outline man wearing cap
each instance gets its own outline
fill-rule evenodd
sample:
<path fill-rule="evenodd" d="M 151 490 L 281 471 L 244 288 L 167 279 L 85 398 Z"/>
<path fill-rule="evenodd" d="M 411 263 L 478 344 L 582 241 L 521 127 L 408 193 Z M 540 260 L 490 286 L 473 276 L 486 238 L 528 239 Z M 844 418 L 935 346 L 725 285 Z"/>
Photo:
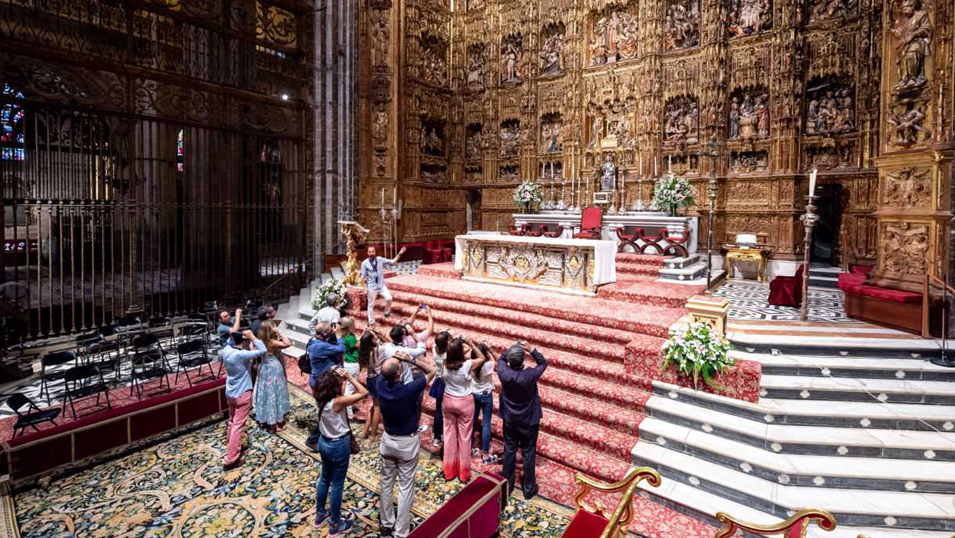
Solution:
<path fill-rule="evenodd" d="M 503 468 L 502 475 L 508 482 L 508 492 L 514 491 L 516 454 L 519 447 L 523 460 L 523 491 L 525 499 L 532 499 L 537 493 L 538 489 L 535 476 L 536 462 L 536 450 L 540 421 L 542 416 L 540 396 L 538 390 L 538 381 L 547 367 L 547 361 L 536 348 L 529 353 L 537 365 L 532 368 L 525 368 L 524 364 L 527 353 L 523 342 L 518 342 L 503 353 L 498 360 L 497 370 L 501 385 L 499 401 L 499 413 L 503 421 L 504 447 Z"/>

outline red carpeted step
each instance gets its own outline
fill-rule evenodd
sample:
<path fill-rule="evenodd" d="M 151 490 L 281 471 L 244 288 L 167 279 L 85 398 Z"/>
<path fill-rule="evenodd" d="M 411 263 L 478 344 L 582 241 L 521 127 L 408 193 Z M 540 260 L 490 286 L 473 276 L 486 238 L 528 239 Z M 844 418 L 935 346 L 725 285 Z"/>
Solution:
<path fill-rule="evenodd" d="M 616 272 L 618 280 L 625 275 L 632 275 L 651 276 L 655 278 L 659 277 L 660 272 L 658 267 L 639 264 L 632 264 L 617 262 L 616 265 Z"/>
<path fill-rule="evenodd" d="M 478 304 L 473 302 L 429 297 L 418 294 L 401 291 L 392 291 L 395 304 L 403 304 L 409 306 L 408 315 L 422 303 L 428 304 L 434 311 L 436 317 L 449 313 L 478 317 L 483 320 L 492 320 L 520 327 L 534 328 L 569 335 L 593 338 L 625 345 L 634 338 L 635 332 L 603 327 L 598 327 L 590 323 L 574 322 L 543 315 L 523 312 L 514 309 Z M 653 336 L 662 336 L 662 332 L 654 330 Z M 419 313 L 419 320 L 424 315 Z"/>
<path fill-rule="evenodd" d="M 644 254 L 625 252 L 618 252 L 615 259 L 617 263 L 625 263 L 629 264 L 650 266 L 660 268 L 663 266 L 667 257 L 662 255 Z"/>
<path fill-rule="evenodd" d="M 452 279 L 457 279 L 461 277 L 462 273 L 461 271 L 454 268 L 454 262 L 446 262 L 444 263 L 420 265 L 418 269 L 418 275 L 429 276 L 433 276 Z"/>
<path fill-rule="evenodd" d="M 704 291 L 705 286 L 697 286 L 659 282 L 655 278 L 641 275 L 618 275 L 618 282 L 602 286 L 598 290 L 598 298 L 617 301 L 634 302 L 643 305 L 653 305 L 674 308 L 683 308 L 688 298 Z"/>
<path fill-rule="evenodd" d="M 467 303 L 491 306 L 558 319 L 656 336 L 665 336 L 669 327 L 685 313 L 682 301 L 677 307 L 642 305 L 637 309 L 631 304 L 623 304 L 619 301 L 591 298 L 585 301 L 572 295 L 507 286 L 417 275 L 404 275 L 389 279 L 388 286 L 392 292 L 399 291 L 422 296 L 461 301 Z M 633 303 L 628 297 L 626 303 Z"/>

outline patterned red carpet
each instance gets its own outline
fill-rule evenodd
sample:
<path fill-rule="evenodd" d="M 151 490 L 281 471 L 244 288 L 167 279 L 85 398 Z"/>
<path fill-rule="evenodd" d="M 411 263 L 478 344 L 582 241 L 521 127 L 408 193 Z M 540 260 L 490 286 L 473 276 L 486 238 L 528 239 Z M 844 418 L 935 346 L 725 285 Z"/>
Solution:
<path fill-rule="evenodd" d="M 596 298 L 585 298 L 550 292 L 463 281 L 450 264 L 422 266 L 417 275 L 397 276 L 387 280 L 394 299 L 391 318 L 385 318 L 379 304 L 377 323 L 386 330 L 424 303 L 433 308 L 437 331 L 449 327 L 454 334 L 465 334 L 488 343 L 496 354 L 520 339 L 539 349 L 549 360 L 549 367 L 541 381 L 540 390 L 544 408 L 539 447 L 538 474 L 542 496 L 572 506 L 576 471 L 610 482 L 620 480 L 630 467 L 630 451 L 637 440 L 645 404 L 649 396 L 650 380 L 627 373 L 624 368 L 625 353 L 657 354 L 670 325 L 683 315 L 686 298 L 702 291 L 700 287 L 655 282 L 663 262 L 662 256 L 618 255 L 618 283 L 602 288 Z M 654 538 L 695 538 L 714 535 L 716 529 L 640 496 L 634 501 L 637 512 L 629 530 Z M 502 423 L 495 414 L 492 424 L 494 452 L 501 452 Z M 425 422 L 431 424 L 435 401 L 425 398 Z M 432 441 L 430 428 L 423 439 L 427 447 Z M 604 504 L 613 507 L 617 502 L 609 497 Z M 355 315 L 357 322 L 363 327 L 363 315 Z M 500 472 L 499 463 L 488 470 Z"/>

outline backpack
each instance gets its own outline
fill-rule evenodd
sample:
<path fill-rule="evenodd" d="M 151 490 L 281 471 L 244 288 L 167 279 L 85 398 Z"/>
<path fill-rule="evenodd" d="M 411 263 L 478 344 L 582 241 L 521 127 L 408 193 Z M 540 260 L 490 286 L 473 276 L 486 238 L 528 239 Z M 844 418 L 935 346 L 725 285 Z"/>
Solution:
<path fill-rule="evenodd" d="M 302 373 L 310 375 L 311 371 L 310 354 L 309 353 L 312 343 L 318 339 L 312 337 L 308 342 L 306 346 L 306 353 L 299 357 L 298 361 L 298 365 Z"/>

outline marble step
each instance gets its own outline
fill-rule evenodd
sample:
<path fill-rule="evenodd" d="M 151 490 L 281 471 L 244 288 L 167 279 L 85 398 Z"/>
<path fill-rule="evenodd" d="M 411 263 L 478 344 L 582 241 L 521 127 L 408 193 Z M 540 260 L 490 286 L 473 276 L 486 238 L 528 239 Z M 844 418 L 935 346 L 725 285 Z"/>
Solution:
<path fill-rule="evenodd" d="M 942 531 L 955 531 L 955 513 L 952 502 L 955 497 L 944 494 L 796 486 L 767 480 L 742 471 L 714 464 L 705 464 L 693 456 L 657 445 L 639 441 L 632 451 L 633 464 L 654 467 L 665 477 L 754 508 L 762 512 L 781 518 L 787 517 L 791 512 L 809 505 L 829 511 L 844 525 L 855 526 L 903 528 Z"/>
<path fill-rule="evenodd" d="M 955 406 L 955 384 L 948 381 L 929 381 L 905 379 L 870 379 L 767 375 L 761 377 L 761 396 L 777 399 L 830 400 L 844 402 L 873 402 L 919 404 L 946 406 Z"/>
<path fill-rule="evenodd" d="M 716 411 L 767 424 L 783 424 L 807 426 L 829 426 L 849 428 L 882 429 L 952 432 L 955 428 L 955 407 L 940 405 L 870 402 L 851 402 L 763 398 L 756 404 L 696 391 L 665 383 L 653 381 L 653 394 L 664 398 L 679 399 L 688 404 L 711 411 Z"/>
<path fill-rule="evenodd" d="M 820 276 L 810 274 L 809 281 L 809 286 L 819 288 L 838 289 L 838 277 Z"/>
<path fill-rule="evenodd" d="M 695 264 L 675 268 L 665 267 L 659 271 L 660 278 L 664 280 L 689 281 L 693 281 L 705 276 L 706 270 L 706 266 L 705 262 L 696 262 Z"/>
<path fill-rule="evenodd" d="M 701 254 L 692 254 L 686 257 L 675 257 L 667 258 L 664 262 L 664 270 L 672 270 L 681 269 L 696 265 L 701 262 Z"/>
<path fill-rule="evenodd" d="M 763 420 L 743 417 L 723 412 L 713 412 L 701 413 L 700 407 L 681 398 L 676 399 L 655 395 L 648 400 L 645 407 L 647 415 L 669 423 L 736 441 L 761 449 L 786 454 L 921 460 L 955 462 L 955 430 L 923 431 L 871 428 L 850 428 L 827 426 L 809 426 L 768 423 Z"/>
<path fill-rule="evenodd" d="M 876 358 L 908 358 L 925 360 L 940 357 L 941 344 L 939 340 L 915 338 L 906 333 L 885 329 L 880 332 L 891 334 L 897 333 L 900 338 L 868 337 L 862 336 L 840 337 L 840 331 L 852 332 L 852 324 L 846 324 L 846 328 L 833 327 L 830 334 L 821 335 L 822 331 L 816 331 L 811 335 L 800 334 L 799 326 L 791 328 L 784 325 L 775 328 L 778 331 L 785 328 L 790 334 L 750 334 L 734 331 L 731 323 L 726 336 L 734 345 L 736 349 L 744 352 L 777 355 L 804 356 L 826 356 Z M 751 324 L 740 328 L 754 328 Z M 955 342 L 948 347 L 955 350 Z"/>
<path fill-rule="evenodd" d="M 955 474 L 949 471 L 953 463 L 944 461 L 916 460 L 894 461 L 865 457 L 802 455 L 784 453 L 781 445 L 774 443 L 768 451 L 765 447 L 756 447 L 701 430 L 692 429 L 649 416 L 640 423 L 640 436 L 643 441 L 686 453 L 707 462 L 742 471 L 772 482 L 798 486 L 881 490 L 890 491 L 916 491 L 924 493 L 955 494 Z"/>
<path fill-rule="evenodd" d="M 740 503 L 695 487 L 689 484 L 665 478 L 658 488 L 645 484 L 638 485 L 643 495 L 671 509 L 703 520 L 713 525 L 719 526 L 716 520 L 716 513 L 724 512 L 744 521 L 761 525 L 779 524 L 785 517 L 777 517 L 755 509 L 748 503 Z M 944 531 L 929 531 L 883 527 L 864 527 L 848 525 L 839 520 L 836 528 L 831 531 L 824 531 L 814 524 L 807 527 L 805 538 L 950 538 L 952 533 Z M 806 507 L 824 508 L 807 502 Z"/>
<path fill-rule="evenodd" d="M 775 375 L 864 379 L 888 379 L 938 381 L 955 381 L 955 369 L 938 366 L 921 358 L 870 358 L 845 356 L 774 355 L 742 352 L 735 350 L 730 353 L 733 358 L 758 362 L 762 365 L 762 375 Z"/>

